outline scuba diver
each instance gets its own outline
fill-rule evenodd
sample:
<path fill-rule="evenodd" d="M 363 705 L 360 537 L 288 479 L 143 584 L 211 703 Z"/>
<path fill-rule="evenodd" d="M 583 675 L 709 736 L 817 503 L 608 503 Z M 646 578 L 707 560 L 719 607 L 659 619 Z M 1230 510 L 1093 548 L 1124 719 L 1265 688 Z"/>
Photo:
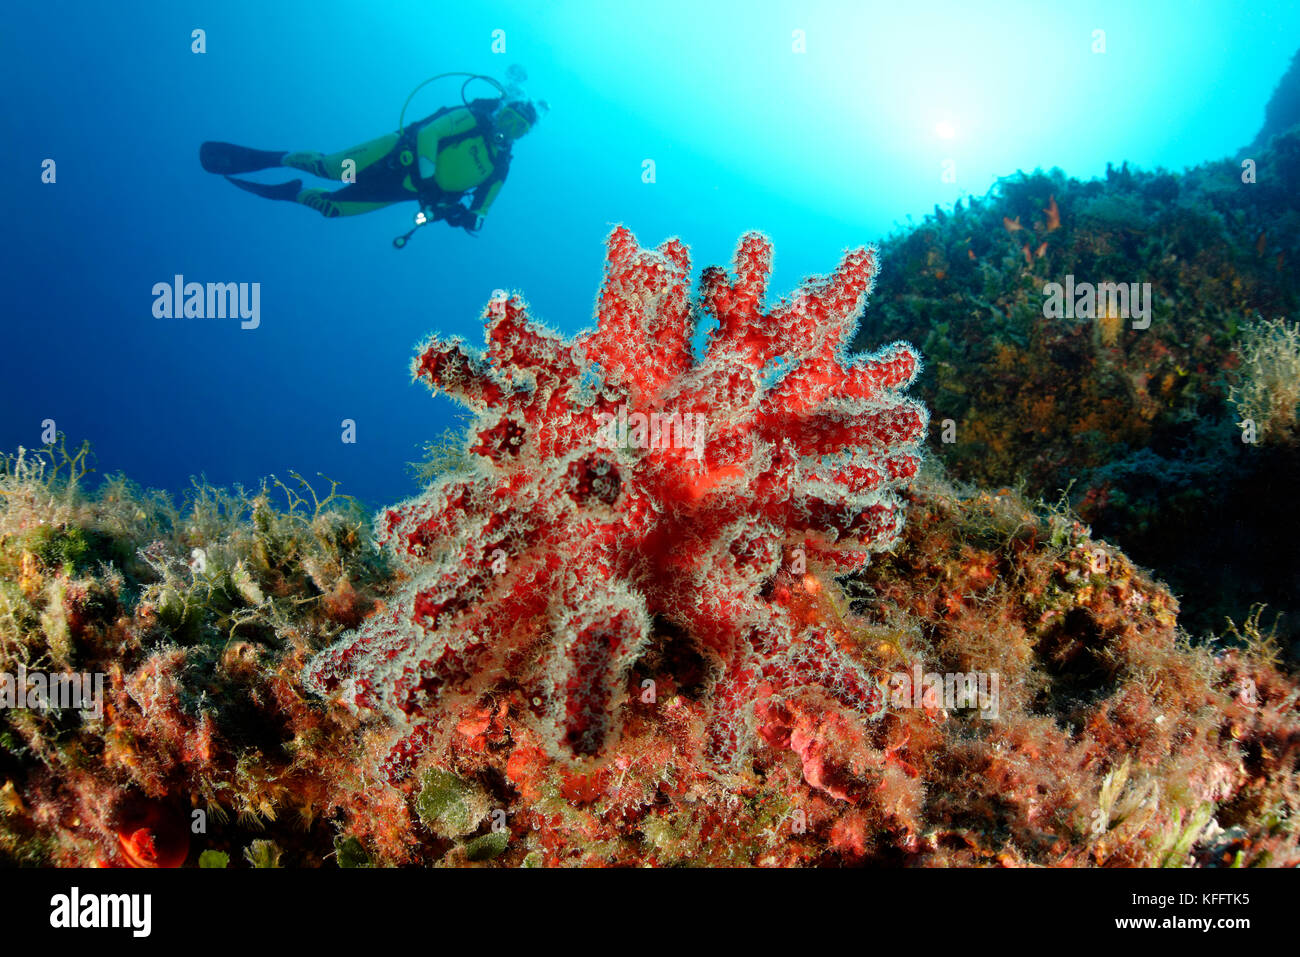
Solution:
<path fill-rule="evenodd" d="M 329 218 L 366 213 L 414 198 L 421 204 L 412 230 L 393 241 L 396 248 L 403 248 L 415 230 L 439 219 L 472 235 L 479 231 L 509 172 L 513 144 L 537 123 L 538 107 L 522 96 L 516 84 L 506 89 L 490 77 L 457 73 L 436 75 L 415 88 L 403 107 L 398 131 L 337 153 L 266 151 L 211 140 L 200 145 L 200 161 L 204 169 L 223 176 L 235 186 L 264 198 L 299 203 Z M 425 118 L 404 126 L 406 106 L 424 84 L 452 75 L 469 77 L 462 86 L 462 106 L 442 108 Z M 304 188 L 301 178 L 281 184 L 261 184 L 230 175 L 285 167 L 348 183 L 340 189 Z M 465 100 L 465 87 L 475 79 L 490 81 L 501 92 L 498 97 Z M 462 205 L 461 198 L 470 193 L 470 206 Z"/>

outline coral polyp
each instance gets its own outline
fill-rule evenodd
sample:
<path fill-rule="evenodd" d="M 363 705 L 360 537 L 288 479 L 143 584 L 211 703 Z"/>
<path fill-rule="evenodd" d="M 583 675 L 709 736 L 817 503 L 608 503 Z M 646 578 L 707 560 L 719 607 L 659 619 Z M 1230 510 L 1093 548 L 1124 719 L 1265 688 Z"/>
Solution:
<path fill-rule="evenodd" d="M 709 668 L 713 688 L 710 757 L 723 768 L 753 744 L 755 692 L 779 693 L 813 685 L 853 712 L 879 712 L 877 683 L 829 631 L 809 630 L 774 586 L 784 566 L 811 563 L 840 573 L 859 568 L 897 539 L 904 519 L 898 491 L 918 470 L 927 411 L 903 393 L 921 362 L 906 342 L 851 359 L 844 354 L 877 271 L 874 249 L 849 250 L 832 275 L 808 280 L 794 294 L 764 308 L 773 250 L 765 237 L 751 232 L 738 245 L 731 278 L 719 267 L 704 270 L 697 297 L 690 296 L 688 250 L 676 239 L 646 250 L 621 226 L 610 235 L 595 328 L 569 341 L 532 321 L 520 296 L 498 297 L 486 309 L 486 349 L 480 354 L 458 339 L 432 339 L 418 351 L 413 375 L 470 408 L 469 468 L 444 476 L 425 493 L 381 515 L 379 533 L 410 577 L 393 601 L 310 663 L 306 685 L 359 711 L 377 712 L 412 730 L 387 765 L 396 777 L 424 746 L 449 733 L 462 709 L 494 693 L 519 692 L 523 715 L 554 757 L 575 761 L 602 758 L 618 739 L 635 665 L 657 634 L 684 635 Z"/>

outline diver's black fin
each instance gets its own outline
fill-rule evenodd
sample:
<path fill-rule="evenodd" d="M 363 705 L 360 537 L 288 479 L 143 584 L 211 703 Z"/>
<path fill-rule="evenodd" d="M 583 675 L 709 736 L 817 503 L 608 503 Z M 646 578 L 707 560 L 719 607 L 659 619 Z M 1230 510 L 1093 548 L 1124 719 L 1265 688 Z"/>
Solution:
<path fill-rule="evenodd" d="M 295 201 L 302 189 L 303 183 L 301 179 L 297 179 L 281 184 L 261 184 L 226 176 L 227 181 L 242 189 L 264 198 L 274 200 Z"/>
<path fill-rule="evenodd" d="M 208 141 L 201 144 L 200 151 L 200 163 L 206 171 L 218 174 L 244 173 L 281 166 L 281 158 L 287 155 L 287 151 L 273 151 L 257 150 L 219 141 Z"/>

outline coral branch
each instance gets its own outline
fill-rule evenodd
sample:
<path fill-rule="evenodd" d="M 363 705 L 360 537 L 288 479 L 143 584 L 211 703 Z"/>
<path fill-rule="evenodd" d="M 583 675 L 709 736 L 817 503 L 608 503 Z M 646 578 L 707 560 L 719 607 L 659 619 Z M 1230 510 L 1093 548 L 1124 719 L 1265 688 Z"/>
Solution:
<path fill-rule="evenodd" d="M 877 269 L 872 249 L 851 250 L 831 277 L 810 280 L 791 298 L 763 310 L 773 251 L 766 237 L 749 233 L 737 248 L 732 279 L 716 268 L 705 269 L 695 306 L 689 294 L 690 255 L 677 239 L 647 251 L 621 226 L 611 234 L 595 329 L 569 342 L 531 322 L 520 298 L 496 299 L 487 308 L 487 350 L 480 356 L 458 341 L 433 339 L 418 353 L 413 374 L 474 410 L 469 448 L 475 469 L 446 477 L 423 495 L 387 512 L 379 531 L 411 575 L 396 601 L 314 660 L 306 673 L 310 688 L 417 728 L 389 762 L 396 775 L 416 757 L 414 742 L 431 741 L 457 727 L 456 710 L 489 694 L 520 693 L 522 718 L 555 755 L 568 760 L 600 759 L 618 739 L 633 668 L 659 632 L 685 634 L 713 668 L 711 756 L 723 766 L 734 762 L 756 743 L 754 703 L 812 688 L 847 711 L 873 718 L 881 707 L 873 678 L 837 637 L 797 619 L 773 591 L 786 549 L 798 548 L 838 570 L 859 567 L 896 538 L 903 524 L 897 488 L 916 474 L 927 417 L 923 406 L 898 394 L 916 375 L 920 358 L 903 342 L 852 362 L 843 353 Z M 718 321 L 697 358 L 691 342 L 703 312 Z"/>

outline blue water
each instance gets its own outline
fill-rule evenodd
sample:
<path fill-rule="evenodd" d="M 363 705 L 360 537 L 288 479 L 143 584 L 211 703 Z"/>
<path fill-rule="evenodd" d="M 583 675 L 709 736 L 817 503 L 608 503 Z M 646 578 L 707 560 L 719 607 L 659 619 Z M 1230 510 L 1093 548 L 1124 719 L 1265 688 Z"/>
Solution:
<path fill-rule="evenodd" d="M 583 2 L 329 4 L 242 2 L 37 3 L 8 11 L 0 42 L 5 131 L 4 334 L 0 351 L 0 449 L 40 445 L 43 420 L 95 447 L 100 472 L 123 470 L 143 485 L 183 490 L 195 474 L 219 484 L 254 484 L 267 473 L 324 473 L 373 506 L 415 491 L 404 465 L 453 420 L 454 405 L 408 379 L 413 347 L 432 331 L 481 340 L 480 311 L 495 287 L 523 290 L 537 317 L 570 335 L 590 323 L 606 233 L 621 221 L 647 245 L 680 234 L 701 266 L 727 260 L 742 231 L 762 228 L 776 243 L 775 293 L 834 266 L 843 247 L 872 241 L 1015 170 L 1057 166 L 1078 177 L 1102 175 L 1108 162 L 1177 168 L 1235 153 L 1261 126 L 1264 104 L 1300 42 L 1300 5 L 1290 2 L 889 3 Z M 390 239 L 409 228 L 414 204 L 329 222 L 306 208 L 245 195 L 198 166 L 198 143 L 215 138 L 262 148 L 338 151 L 395 128 L 405 96 L 428 75 L 456 69 L 503 76 L 512 62 L 527 68 L 527 92 L 552 106 L 535 131 L 517 145 L 512 173 L 479 238 L 437 224 L 395 252 Z M 152 286 L 179 273 L 191 281 L 261 283 L 261 327 L 242 331 L 235 321 L 153 318 Z M 416 96 L 408 120 L 459 100 L 458 81 L 440 81 Z M 206 30 L 206 54 L 190 52 L 194 28 Z M 357 443 L 343 443 L 341 420 L 356 420 Z M 56 161 L 56 183 L 41 183 L 43 160 Z M 505 53 L 492 53 L 493 30 L 505 30 Z M 643 160 L 655 160 L 655 183 L 642 182 Z M 1096 30 L 1105 30 L 1106 53 L 1092 52 Z M 294 176 L 278 171 L 251 177 L 277 182 Z"/>

